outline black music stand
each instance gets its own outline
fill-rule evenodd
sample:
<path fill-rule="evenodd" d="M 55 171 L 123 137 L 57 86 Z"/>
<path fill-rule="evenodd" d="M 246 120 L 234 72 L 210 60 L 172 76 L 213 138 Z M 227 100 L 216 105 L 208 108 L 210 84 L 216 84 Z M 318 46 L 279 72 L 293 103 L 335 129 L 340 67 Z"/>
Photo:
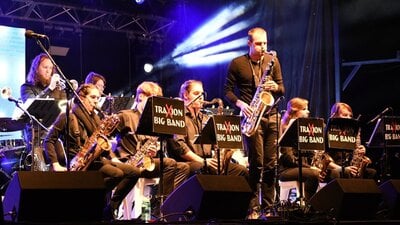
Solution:
<path fill-rule="evenodd" d="M 359 125 L 359 121 L 351 118 L 329 118 L 328 121 L 325 132 L 326 141 L 327 147 L 331 150 L 337 151 L 341 151 L 342 155 L 342 171 L 341 176 L 344 177 L 345 171 L 345 154 L 347 150 L 353 152 L 356 147 L 357 138 L 359 131 L 360 126 Z"/>
<path fill-rule="evenodd" d="M 29 98 L 20 108 L 24 111 L 26 115 L 30 118 L 32 127 L 32 140 L 30 140 L 31 144 L 30 146 L 31 148 L 32 161 L 31 170 L 35 171 L 36 170 L 42 171 L 42 170 L 46 171 L 49 169 L 42 165 L 42 168 L 37 167 L 35 157 L 39 157 L 38 153 L 39 154 L 43 154 L 43 152 L 35 152 L 40 150 L 39 146 L 35 146 L 35 125 L 37 128 L 39 141 L 38 139 L 37 142 L 40 143 L 40 133 L 41 129 L 48 131 L 48 129 L 56 119 L 61 112 L 61 107 L 62 101 L 55 100 L 51 98 Z M 64 101 L 66 105 L 66 100 L 64 100 Z"/>
<path fill-rule="evenodd" d="M 163 203 L 163 172 L 164 166 L 163 161 L 164 155 L 167 151 L 166 148 L 167 144 L 166 142 L 168 138 L 175 134 L 186 135 L 186 130 L 185 117 L 184 102 L 180 100 L 169 98 L 153 96 L 147 99 L 147 101 L 139 122 L 136 132 L 138 134 L 154 136 L 159 136 L 161 144 L 160 165 L 160 179 L 159 183 L 160 201 L 160 207 Z M 160 218 L 164 218 L 160 209 Z"/>
<path fill-rule="evenodd" d="M 131 109 L 135 101 L 135 98 L 133 97 L 128 97 L 110 96 L 105 96 L 107 97 L 102 97 L 101 106 L 101 110 L 105 112 L 107 112 L 107 114 L 117 113 L 122 110 L 127 109 Z"/>
<path fill-rule="evenodd" d="M 24 106 L 29 113 L 36 118 L 46 127 L 50 127 L 52 124 L 56 119 L 61 112 L 61 107 L 60 109 L 59 103 L 62 103 L 62 101 L 56 100 L 49 98 L 29 98 L 24 104 Z M 65 103 L 66 105 L 66 101 L 65 99 Z"/>
<path fill-rule="evenodd" d="M 367 147 L 372 148 L 383 148 L 381 160 L 381 169 L 387 178 L 391 176 L 390 171 L 390 166 L 388 153 L 388 149 L 391 148 L 400 147 L 400 116 L 384 116 L 381 118 L 379 118 L 371 135 L 367 143 Z"/>
<path fill-rule="evenodd" d="M 318 150 L 323 151 L 325 150 L 324 137 L 323 126 L 324 128 L 324 120 L 321 118 L 298 118 L 290 123 L 289 127 L 285 131 L 281 136 L 278 141 L 278 145 L 282 147 L 291 147 L 297 149 L 298 153 L 298 167 L 299 169 L 298 180 L 300 184 L 299 190 L 300 194 L 299 200 L 300 202 L 300 206 L 304 206 L 303 202 L 304 196 L 303 197 L 302 174 L 302 151 L 311 151 Z"/>
<path fill-rule="evenodd" d="M 220 152 L 220 148 L 235 149 L 243 149 L 243 141 L 241 132 L 240 117 L 233 115 L 213 115 L 209 119 L 199 135 L 196 139 L 194 143 L 197 144 L 211 144 L 217 146 L 217 174 L 220 175 L 221 170 L 220 163 L 221 165 Z M 225 175 L 227 175 L 227 169 L 229 168 L 225 168 Z"/>

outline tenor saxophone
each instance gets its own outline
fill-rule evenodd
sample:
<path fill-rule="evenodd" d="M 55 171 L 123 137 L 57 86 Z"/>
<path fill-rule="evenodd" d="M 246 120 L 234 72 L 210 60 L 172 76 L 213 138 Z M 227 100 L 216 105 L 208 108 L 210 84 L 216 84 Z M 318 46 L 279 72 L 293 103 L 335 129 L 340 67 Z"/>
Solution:
<path fill-rule="evenodd" d="M 137 151 L 135 154 L 128 159 L 127 164 L 129 164 L 138 168 L 142 168 L 148 171 L 153 171 L 155 168 L 155 164 L 153 158 L 148 154 L 148 150 L 151 145 L 157 145 L 158 137 L 151 136 L 146 141 Z"/>
<path fill-rule="evenodd" d="M 89 166 L 96 158 L 100 156 L 103 151 L 107 151 L 111 150 L 111 144 L 107 136 L 111 134 L 116 128 L 120 120 L 117 115 L 113 114 L 109 116 L 106 116 L 101 122 L 98 128 L 93 133 L 85 142 L 81 149 L 70 162 L 70 171 L 86 171 Z"/>
<path fill-rule="evenodd" d="M 250 107 L 252 111 L 251 115 L 247 117 L 245 114 L 241 124 L 242 133 L 247 136 L 251 136 L 255 133 L 263 115 L 267 109 L 272 107 L 275 101 L 273 96 L 270 92 L 265 90 L 264 85 L 266 82 L 272 79 L 271 76 L 273 68 L 275 61 L 275 57 L 272 57 L 271 61 L 268 64 L 268 68 L 264 72 L 257 87 L 256 91 L 250 104 Z"/>
<path fill-rule="evenodd" d="M 354 178 L 363 178 L 364 174 L 365 171 L 367 166 L 372 163 L 372 160 L 368 157 L 366 156 L 362 153 L 360 153 L 358 148 L 356 148 L 353 152 L 353 156 L 351 161 L 350 164 L 351 166 L 355 166 L 357 169 L 357 173 L 354 175 L 350 175 Z"/>

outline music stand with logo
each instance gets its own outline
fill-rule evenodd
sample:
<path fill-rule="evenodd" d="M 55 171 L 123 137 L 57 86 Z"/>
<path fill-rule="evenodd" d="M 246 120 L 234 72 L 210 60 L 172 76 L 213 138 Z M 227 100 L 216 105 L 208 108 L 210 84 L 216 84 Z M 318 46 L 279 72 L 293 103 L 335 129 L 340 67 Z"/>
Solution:
<path fill-rule="evenodd" d="M 345 155 L 346 151 L 353 151 L 356 147 L 357 137 L 359 130 L 359 121 L 354 119 L 348 118 L 329 118 L 326 128 L 326 132 L 325 136 L 327 140 L 327 147 L 331 150 L 341 151 L 342 155 L 342 172 L 341 176 L 344 177 L 345 167 Z"/>
<path fill-rule="evenodd" d="M 164 204 L 163 203 L 163 172 L 164 166 L 163 162 L 164 154 L 167 152 L 166 149 L 167 144 L 166 143 L 167 138 L 175 134 L 185 135 L 186 133 L 185 113 L 184 106 L 184 102 L 180 100 L 169 98 L 154 96 L 148 98 L 137 128 L 136 133 L 143 135 L 158 136 L 160 140 L 161 144 L 160 165 L 160 179 L 159 183 L 160 201 L 160 205 Z M 161 218 L 163 217 L 161 213 Z"/>
<path fill-rule="evenodd" d="M 199 135 L 196 139 L 194 143 L 197 144 L 211 144 L 217 146 L 217 174 L 220 175 L 221 169 L 220 148 L 233 149 L 243 149 L 243 140 L 241 131 L 240 120 L 240 116 L 230 115 L 213 115 L 209 119 Z M 225 168 L 225 175 L 227 175 L 227 168 Z"/>
<path fill-rule="evenodd" d="M 281 136 L 278 141 L 278 145 L 282 147 L 291 147 L 298 150 L 298 167 L 299 169 L 298 180 L 300 184 L 302 183 L 302 151 L 311 151 L 318 150 L 323 151 L 325 150 L 324 129 L 324 120 L 321 118 L 298 118 L 290 123 L 288 128 L 284 132 Z M 301 207 L 303 204 L 303 187 L 304 186 L 300 185 L 299 189 L 300 195 L 299 199 Z"/>
<path fill-rule="evenodd" d="M 371 135 L 367 143 L 367 147 L 372 148 L 383 148 L 382 157 L 381 168 L 385 175 L 385 176 L 390 177 L 390 169 L 388 153 L 388 148 L 393 148 L 400 147 L 400 116 L 384 116 L 381 118 L 379 118 Z"/>

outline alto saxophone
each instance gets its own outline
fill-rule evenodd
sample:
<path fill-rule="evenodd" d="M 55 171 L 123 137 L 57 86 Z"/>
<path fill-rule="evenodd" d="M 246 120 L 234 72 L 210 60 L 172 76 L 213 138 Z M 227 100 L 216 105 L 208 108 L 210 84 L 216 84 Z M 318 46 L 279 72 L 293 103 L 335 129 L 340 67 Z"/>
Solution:
<path fill-rule="evenodd" d="M 316 168 L 320 169 L 320 174 L 326 173 L 329 163 L 334 161 L 330 155 L 329 157 L 329 154 L 323 151 L 316 150 L 314 155 L 312 159 L 311 166 L 315 166 Z"/>
<path fill-rule="evenodd" d="M 274 98 L 270 92 L 265 90 L 264 85 L 267 81 L 272 80 L 271 76 L 273 68 L 275 61 L 274 55 L 271 60 L 268 64 L 269 69 L 268 67 L 264 72 L 261 78 L 255 94 L 249 106 L 252 110 L 251 114 L 248 118 L 245 114 L 241 124 L 242 133 L 247 136 L 251 136 L 255 133 L 263 115 L 265 113 L 266 109 L 272 107 L 274 103 Z"/>
<path fill-rule="evenodd" d="M 148 150 L 151 145 L 157 145 L 158 137 L 151 136 L 146 141 L 138 150 L 135 154 L 128 159 L 127 163 L 138 168 L 142 168 L 148 171 L 152 171 L 155 169 L 155 165 L 154 161 L 150 155 L 149 157 Z"/>
<path fill-rule="evenodd" d="M 360 152 L 358 146 L 353 152 L 353 156 L 351 161 L 350 164 L 351 166 L 355 166 L 357 169 L 357 173 L 351 177 L 355 178 L 363 178 L 364 173 L 367 166 L 372 163 L 371 159 Z"/>
<path fill-rule="evenodd" d="M 87 139 L 81 149 L 70 162 L 70 171 L 85 171 L 94 160 L 101 155 L 102 152 L 111 150 L 111 144 L 107 136 L 111 134 L 116 128 L 120 120 L 117 115 L 113 114 L 109 116 L 107 114 L 101 122 L 97 130 L 95 130 L 91 136 Z"/>

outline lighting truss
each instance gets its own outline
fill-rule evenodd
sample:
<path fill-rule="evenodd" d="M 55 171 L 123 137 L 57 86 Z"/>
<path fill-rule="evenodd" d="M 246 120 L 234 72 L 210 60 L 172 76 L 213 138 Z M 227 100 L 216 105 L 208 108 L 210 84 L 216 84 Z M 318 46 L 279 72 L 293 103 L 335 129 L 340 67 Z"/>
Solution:
<path fill-rule="evenodd" d="M 43 23 L 48 25 L 61 26 L 71 26 L 75 28 L 86 28 L 100 30 L 126 33 L 131 37 L 136 37 L 142 40 L 157 41 L 162 41 L 176 22 L 170 19 L 154 15 L 132 14 L 120 12 L 101 10 L 91 8 L 74 6 L 65 4 L 61 5 L 52 3 L 40 2 L 32 0 L 2 0 L 0 3 L 0 18 L 4 18 Z"/>

